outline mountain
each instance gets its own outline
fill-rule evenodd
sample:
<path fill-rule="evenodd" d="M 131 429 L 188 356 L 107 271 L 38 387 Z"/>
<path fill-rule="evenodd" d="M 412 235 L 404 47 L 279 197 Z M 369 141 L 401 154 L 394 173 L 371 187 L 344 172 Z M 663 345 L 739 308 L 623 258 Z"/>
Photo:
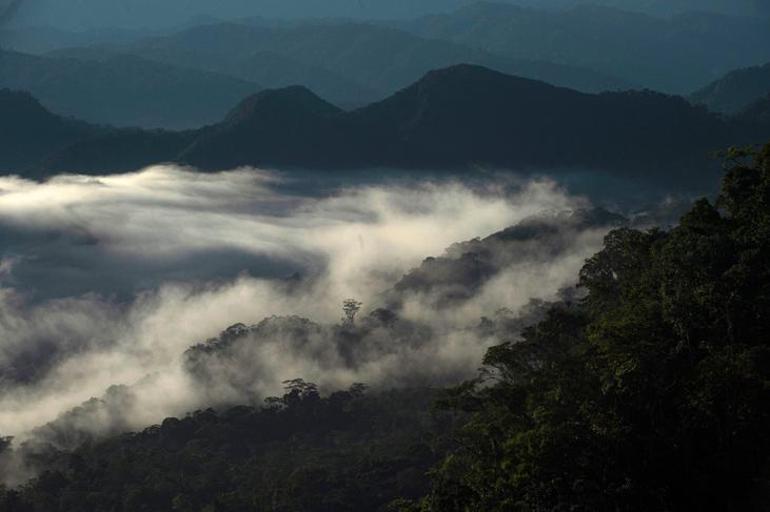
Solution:
<path fill-rule="evenodd" d="M 155 164 L 175 161 L 181 151 L 195 140 L 201 133 L 206 133 L 206 129 L 185 131 L 145 130 L 134 128 L 103 128 L 47 155 L 40 161 L 33 162 L 31 176 L 44 176 L 56 173 L 65 173 L 96 174 L 129 172 Z"/>
<path fill-rule="evenodd" d="M 659 16 L 671 16 L 688 12 L 711 12 L 734 16 L 759 16 L 766 17 L 770 16 L 770 6 L 762 0 L 518 0 L 510 3 L 534 7 L 565 8 L 583 4 L 598 5 Z"/>
<path fill-rule="evenodd" d="M 213 169 L 223 162 L 230 166 L 271 163 L 299 167 L 386 167 L 456 169 L 477 165 L 543 169 L 570 166 L 654 175 L 670 180 L 687 177 L 694 164 L 702 165 L 708 152 L 730 144 L 740 137 L 729 122 L 687 103 L 684 99 L 650 92 L 607 93 L 592 95 L 507 75 L 476 66 L 462 65 L 428 73 L 423 79 L 387 99 L 349 113 L 326 107 L 324 101 L 303 89 L 301 102 L 285 102 L 285 97 L 300 94 L 297 90 L 258 95 L 222 124 L 197 140 L 181 157 L 182 162 Z M 254 114 L 272 111 L 282 105 L 281 116 Z"/>
<path fill-rule="evenodd" d="M 30 91 L 46 106 L 57 112 L 95 123 L 142 127 L 187 128 L 215 122 L 221 119 L 231 106 L 245 96 L 261 89 L 254 83 L 221 75 L 154 62 L 128 55 L 115 55 L 99 61 L 40 57 L 11 51 L 0 51 L 0 87 Z"/>
<path fill-rule="evenodd" d="M 28 93 L 1 89 L 0 94 L 0 172 L 4 174 L 18 174 L 28 177 L 43 177 L 59 171 L 96 173 L 134 170 L 155 163 L 173 160 L 183 148 L 191 142 L 193 137 L 206 131 L 178 132 L 157 130 L 123 129 L 94 125 L 53 114 Z"/>
<path fill-rule="evenodd" d="M 513 169 L 523 171 L 597 170 L 641 180 L 680 184 L 712 183 L 719 167 L 709 156 L 713 151 L 732 145 L 757 143 L 770 133 L 768 126 L 721 117 L 678 97 L 648 91 L 615 93 L 587 94 L 470 65 L 460 65 L 428 73 L 424 78 L 383 101 L 352 111 L 343 111 L 301 86 L 259 92 L 239 104 L 222 122 L 202 129 L 183 132 L 128 130 L 89 127 L 90 132 L 62 148 L 35 157 L 45 158 L 39 168 L 49 171 L 110 172 L 161 161 L 175 161 L 208 170 L 254 165 L 296 169 L 329 170 L 387 168 L 438 170 L 455 173 L 478 167 Z"/>
<path fill-rule="evenodd" d="M 27 26 L 12 28 L 0 28 L 0 45 L 7 50 L 13 50 L 24 53 L 41 54 L 63 48 L 112 43 L 126 43 L 158 34 L 147 30 L 128 30 L 116 28 L 84 31 L 70 31 L 58 29 L 50 26 Z"/>
<path fill-rule="evenodd" d="M 301 162 L 311 167 L 327 167 L 339 164 L 345 149 L 350 147 L 349 134 L 344 123 L 345 116 L 343 111 L 321 99 L 304 87 L 296 86 L 278 90 L 265 91 L 245 100 L 232 111 L 224 121 L 196 139 L 179 157 L 184 162 L 210 169 L 232 168 L 242 165 L 296 165 Z"/>
<path fill-rule="evenodd" d="M 318 1 L 314 0 L 277 1 L 271 0 L 219 0 L 215 3 L 208 0 L 166 0 L 159 2 L 152 0 L 79 0 L 75 3 L 56 0 L 38 0 L 26 3 L 17 14 L 17 23 L 25 26 L 46 25 L 69 30 L 80 31 L 99 28 L 114 28 L 153 29 L 173 27 L 192 18 L 215 17 L 222 19 L 232 19 L 254 16 L 283 19 L 328 18 L 365 19 L 405 19 L 434 12 L 442 12 L 465 4 L 468 0 L 373 0 L 369 1 L 331 0 Z"/>
<path fill-rule="evenodd" d="M 78 140 L 92 135 L 97 129 L 84 123 L 60 117 L 51 113 L 29 94 L 2 89 L 0 93 L 0 151 L 0 172 L 14 172 L 26 169 L 31 163 L 31 159 L 43 155 L 52 153 Z"/>
<path fill-rule="evenodd" d="M 527 218 L 516 224 L 486 237 L 453 244 L 442 256 L 426 258 L 420 266 L 407 272 L 384 296 L 389 310 L 399 311 L 405 303 L 414 303 L 417 297 L 440 311 L 452 307 L 457 307 L 471 300 L 489 283 L 497 276 L 509 269 L 541 260 L 546 253 L 551 258 L 558 258 L 572 250 L 593 230 L 602 235 L 608 231 L 628 224 L 628 219 L 603 209 L 596 208 L 571 211 L 550 212 Z"/>
<path fill-rule="evenodd" d="M 90 59 L 104 59 L 107 54 L 124 53 L 167 64 L 206 70 L 256 82 L 270 88 L 301 84 L 337 105 L 361 105 L 380 99 L 414 82 L 430 70 L 462 63 L 478 64 L 504 72 L 537 79 L 590 92 L 630 88 L 628 83 L 599 72 L 573 66 L 553 64 L 528 58 L 509 59 L 454 43 L 423 38 L 396 29 L 364 23 L 330 22 L 275 24 L 244 22 L 201 25 L 166 36 L 150 38 L 134 43 L 122 45 L 105 45 L 62 50 L 53 55 Z"/>
<path fill-rule="evenodd" d="M 468 4 L 470 0 L 339 0 L 298 0 L 286 1 L 264 0 L 166 0 L 159 2 L 152 0 L 79 0 L 75 2 L 62 2 L 58 0 L 36 0 L 25 2 L 16 14 L 16 24 L 23 26 L 48 26 L 79 32 L 93 30 L 140 29 L 166 29 L 196 18 L 215 17 L 222 19 L 232 19 L 254 16 L 283 19 L 327 18 L 364 19 L 411 19 L 415 17 L 449 11 Z M 770 7 L 762 0 L 506 0 L 510 3 L 550 8 L 562 8 L 589 3 L 666 16 L 689 11 L 711 11 L 725 14 L 749 16 L 770 16 Z"/>
<path fill-rule="evenodd" d="M 438 391 L 423 388 L 368 392 L 363 384 L 322 397 L 313 384 L 297 380 L 281 397 L 273 397 L 270 404 L 203 410 L 178 418 L 170 418 L 141 432 L 119 435 L 70 451 L 55 451 L 52 446 L 28 446 L 19 452 L 25 455 L 45 455 L 45 475 L 17 492 L 0 486 L 0 509 L 18 512 L 60 512 L 116 510 L 270 510 L 319 512 L 326 511 L 345 512 L 394 510 L 388 504 L 399 498 L 416 498 L 429 489 L 428 469 L 436 463 L 450 441 L 449 432 L 459 416 L 432 410 Z M 95 398 L 66 418 L 75 422 L 105 406 Z M 57 483 L 49 492 L 41 490 L 49 479 Z M 51 496 L 51 506 L 32 505 L 46 501 L 38 496 Z M 0 437 L 0 455 L 10 442 Z M 119 395 L 121 387 L 113 386 L 113 395 Z M 56 434 L 56 424 L 46 428 Z"/>
<path fill-rule="evenodd" d="M 764 65 L 746 68 L 733 71 L 692 94 L 689 99 L 694 103 L 705 105 L 713 111 L 729 113 L 736 113 L 741 111 L 770 93 L 770 62 Z"/>
<path fill-rule="evenodd" d="M 770 131 L 770 92 L 767 95 L 748 106 L 742 112 L 738 114 L 737 118 L 751 126 L 757 126 Z"/>
<path fill-rule="evenodd" d="M 508 4 L 487 2 L 470 5 L 451 13 L 428 16 L 413 21 L 395 23 L 398 27 L 424 37 L 451 41 L 515 59 L 536 59 L 594 69 L 649 88 L 674 93 L 687 93 L 730 70 L 770 60 L 770 19 L 739 18 L 703 12 L 681 14 L 667 19 L 595 5 L 581 5 L 559 10 L 521 7 Z"/>
<path fill-rule="evenodd" d="M 0 436 L 0 462 L 7 471 L 19 459 L 36 477 L 17 487 L 0 486 L 0 510 L 18 512 L 61 512 L 119 510 L 277 510 L 293 512 L 512 510 L 510 504 L 544 503 L 548 510 L 763 511 L 768 509 L 770 371 L 768 367 L 770 218 L 767 191 L 770 184 L 770 146 L 727 171 L 718 206 L 706 199 L 697 200 L 673 229 L 615 229 L 575 275 L 581 291 L 550 303 L 534 300 L 518 315 L 510 310 L 487 311 L 477 325 L 456 331 L 460 341 L 445 338 L 422 359 L 404 360 L 404 369 L 430 375 L 448 359 L 473 347 L 485 353 L 475 378 L 458 377 L 431 390 L 391 377 L 384 368 L 391 354 L 408 354 L 430 333 L 418 326 L 423 316 L 379 309 L 332 326 L 300 317 L 269 317 L 253 325 L 237 324 L 186 351 L 179 360 L 203 409 L 167 419 L 140 432 L 126 433 L 141 404 L 130 385 L 117 385 L 29 433 L 21 444 Z M 578 227 L 611 226 L 622 220 L 602 210 L 529 220 L 486 238 L 457 244 L 440 259 L 429 259 L 407 276 L 407 291 L 476 285 L 466 280 L 467 259 L 483 263 L 529 261 L 535 253 L 547 257 L 566 221 Z M 282 392 L 264 384 L 284 377 L 269 357 L 278 352 L 293 364 L 301 353 L 317 365 L 277 365 L 288 373 Z M 350 374 L 339 368 L 363 369 L 375 382 L 349 385 Z M 318 385 L 292 372 L 313 373 L 329 383 Z"/>

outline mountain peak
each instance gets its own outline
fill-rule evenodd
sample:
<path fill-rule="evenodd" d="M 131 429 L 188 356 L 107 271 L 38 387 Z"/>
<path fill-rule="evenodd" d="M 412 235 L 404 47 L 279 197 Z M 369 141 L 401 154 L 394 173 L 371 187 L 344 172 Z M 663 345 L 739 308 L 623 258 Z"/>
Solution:
<path fill-rule="evenodd" d="M 250 96 L 237 105 L 226 117 L 225 124 L 237 124 L 249 121 L 258 116 L 264 116 L 273 117 L 277 115 L 331 115 L 341 112 L 342 110 L 321 98 L 304 86 L 295 85 L 277 89 L 267 89 Z"/>
<path fill-rule="evenodd" d="M 29 122 L 41 119 L 53 119 L 57 117 L 50 112 L 34 97 L 28 92 L 4 88 L 0 90 L 0 110 L 3 114 L 3 118 L 14 123 L 16 123 L 22 120 Z"/>
<path fill-rule="evenodd" d="M 501 86 L 506 87 L 508 93 L 513 92 L 510 88 L 519 89 L 523 91 L 545 89 L 558 89 L 556 87 L 541 81 L 509 75 L 479 65 L 469 64 L 458 64 L 428 72 L 421 79 L 411 86 L 405 89 L 400 93 L 417 93 L 421 95 L 430 94 L 460 96 L 467 94 L 484 94 L 484 90 L 494 90 Z"/>

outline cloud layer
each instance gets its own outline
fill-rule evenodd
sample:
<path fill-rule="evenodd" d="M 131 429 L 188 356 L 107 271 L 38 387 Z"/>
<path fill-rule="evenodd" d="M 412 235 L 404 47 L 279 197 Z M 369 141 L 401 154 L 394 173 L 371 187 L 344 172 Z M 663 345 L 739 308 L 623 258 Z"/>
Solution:
<path fill-rule="evenodd" d="M 58 418 L 97 434 L 141 427 L 196 408 L 278 393 L 282 380 L 303 377 L 329 389 L 360 381 L 376 385 L 444 381 L 473 373 L 488 345 L 501 340 L 478 330 L 480 319 L 504 308 L 509 319 L 528 313 L 532 300 L 552 300 L 573 281 L 584 259 L 597 249 L 609 226 L 576 224 L 553 212 L 574 211 L 589 205 L 582 199 L 569 196 L 550 180 L 471 187 L 455 182 L 360 186 L 318 196 L 279 192 L 291 188 L 277 175 L 250 169 L 203 175 L 177 167 L 153 167 L 136 173 L 105 177 L 62 176 L 45 183 L 0 177 L 0 434 L 29 439 L 32 434 L 62 435 L 55 423 L 42 430 L 34 430 Z M 498 267 L 464 299 L 450 303 L 440 301 L 436 290 L 404 289 L 398 292 L 397 323 L 370 311 L 393 306 L 394 285 L 413 267 L 431 274 L 436 265 L 419 266 L 425 257 L 442 255 L 452 243 L 482 237 L 539 215 L 545 225 L 562 227 L 544 236 L 498 245 L 508 256 L 491 258 Z M 280 317 L 248 331 L 227 352 L 205 361 L 205 372 L 219 384 L 202 390 L 200 376 L 190 371 L 187 349 L 239 322 L 250 325 L 275 316 Z M 355 351 L 344 344 L 340 323 L 342 301 L 351 296 L 364 302 Z M 299 320 L 313 335 L 302 341 L 292 323 Z M 456 245 L 445 257 L 461 260 Z"/>

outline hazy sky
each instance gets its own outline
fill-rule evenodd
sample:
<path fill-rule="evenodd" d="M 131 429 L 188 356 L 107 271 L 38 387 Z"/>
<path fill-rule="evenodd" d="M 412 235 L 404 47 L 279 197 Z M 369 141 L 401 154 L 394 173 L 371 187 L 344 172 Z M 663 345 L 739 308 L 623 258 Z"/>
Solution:
<path fill-rule="evenodd" d="M 369 18 L 411 17 L 428 13 L 454 9 L 463 4 L 472 3 L 466 0 L 242 0 L 164 0 L 26 0 L 18 13 L 17 22 L 32 25 L 51 25 L 72 29 L 95 28 L 107 26 L 118 26 L 134 28 L 153 28 L 186 23 L 197 17 L 233 18 L 251 16 L 287 18 L 306 17 L 338 17 Z"/>
<path fill-rule="evenodd" d="M 272 18 L 340 17 L 364 19 L 408 18 L 455 9 L 474 0 L 215 0 L 0 0 L 0 5 L 21 4 L 14 22 L 25 25 L 44 25 L 76 30 L 115 27 L 139 29 L 151 29 L 185 24 L 198 17 L 234 18 L 253 16 Z M 500 2 L 543 7 L 561 7 L 579 3 L 593 3 L 662 14 L 690 10 L 715 10 L 737 14 L 749 14 L 769 10 L 764 0 L 515 0 L 496 0 Z"/>

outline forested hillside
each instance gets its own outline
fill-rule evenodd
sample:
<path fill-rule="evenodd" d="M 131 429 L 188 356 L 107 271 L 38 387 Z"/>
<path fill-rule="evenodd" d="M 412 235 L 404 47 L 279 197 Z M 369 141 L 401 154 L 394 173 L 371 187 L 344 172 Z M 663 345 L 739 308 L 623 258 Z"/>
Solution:
<path fill-rule="evenodd" d="M 607 235 L 603 249 L 588 260 L 579 275 L 584 294 L 550 306 L 542 320 L 525 329 L 523 335 L 489 350 L 478 378 L 441 393 L 435 410 L 430 407 L 436 396 L 431 390 L 367 391 L 360 385 L 321 398 L 315 385 L 301 380 L 287 381 L 284 396 L 269 398 L 262 408 L 238 407 L 220 411 L 200 411 L 136 433 L 87 444 L 70 454 L 27 446 L 47 471 L 20 489 L 1 491 L 0 510 L 8 512 L 179 510 L 190 511 L 502 511 L 591 510 L 657 512 L 704 510 L 763 511 L 770 505 L 770 446 L 766 434 L 770 426 L 770 322 L 766 319 L 770 302 L 770 144 L 757 153 L 734 149 L 718 200 L 699 200 L 673 230 L 620 228 Z"/>
<path fill-rule="evenodd" d="M 553 308 L 546 319 L 525 332 L 523 341 L 491 348 L 484 361 L 487 371 L 477 380 L 456 389 L 445 404 L 471 414 L 470 423 L 459 432 L 460 446 L 436 470 L 432 492 L 421 502 L 404 510 L 456 511 L 559 510 L 687 511 L 700 510 L 766 510 L 770 503 L 770 446 L 766 434 L 770 426 L 770 322 L 766 316 L 770 308 L 770 146 L 766 146 L 751 164 L 738 152 L 716 203 L 701 199 L 672 231 L 619 229 L 608 236 L 603 250 L 588 260 L 580 275 L 580 285 L 589 292 L 585 300 Z"/>

